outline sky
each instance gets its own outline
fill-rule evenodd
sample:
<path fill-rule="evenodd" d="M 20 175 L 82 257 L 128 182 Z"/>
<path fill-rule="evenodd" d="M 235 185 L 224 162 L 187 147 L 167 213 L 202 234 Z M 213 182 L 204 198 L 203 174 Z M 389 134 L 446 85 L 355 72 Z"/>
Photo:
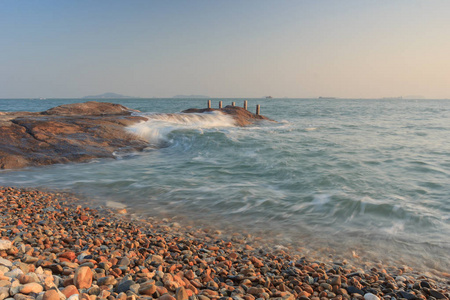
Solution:
<path fill-rule="evenodd" d="M 139 97 L 170 97 L 181 94 L 187 95 L 198 94 L 214 97 L 261 97 L 265 96 L 298 98 L 319 97 L 364 98 L 402 97 L 450 98 L 450 0 L 354 0 L 342 1 L 226 0 L 153 1 L 79 0 L 75 1 L 57 0 L 1 0 L 0 5 L 0 98 L 73 98 L 110 92 Z"/>

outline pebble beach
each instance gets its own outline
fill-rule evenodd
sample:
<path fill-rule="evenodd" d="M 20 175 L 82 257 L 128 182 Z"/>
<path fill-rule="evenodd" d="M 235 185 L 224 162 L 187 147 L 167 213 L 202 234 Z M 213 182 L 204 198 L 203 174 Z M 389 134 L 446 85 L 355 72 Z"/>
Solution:
<path fill-rule="evenodd" d="M 166 219 L 141 219 L 131 218 L 125 209 L 116 209 L 91 207 L 71 194 L 30 189 L 2 187 L 0 191 L 0 300 L 66 300 L 115 300 L 155 299 L 168 300 L 252 300 L 279 299 L 288 300 L 363 299 L 367 300 L 422 299 L 450 299 L 450 274 L 444 273 L 439 277 L 422 274 L 406 266 L 388 266 L 367 264 L 365 268 L 352 265 L 346 261 L 322 262 L 284 248 L 268 249 L 249 239 L 242 233 L 224 234 L 218 230 L 181 225 Z"/>

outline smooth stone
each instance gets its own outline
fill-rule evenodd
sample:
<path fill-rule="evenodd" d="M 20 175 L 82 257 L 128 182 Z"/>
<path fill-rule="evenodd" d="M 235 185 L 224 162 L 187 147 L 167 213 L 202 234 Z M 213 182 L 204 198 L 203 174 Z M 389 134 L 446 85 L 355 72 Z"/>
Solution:
<path fill-rule="evenodd" d="M 12 248 L 12 242 L 8 240 L 0 240 L 0 250 L 8 250 Z"/>
<path fill-rule="evenodd" d="M 31 282 L 33 283 L 28 283 L 22 286 L 21 290 L 20 288 L 20 293 L 24 294 L 28 294 L 33 293 L 37 294 L 43 291 L 43 286 L 40 284 L 36 282 Z"/>
<path fill-rule="evenodd" d="M 4 300 L 4 299 L 9 297 L 10 293 L 9 292 L 9 288 L 7 287 L 0 287 L 0 300 Z"/>
<path fill-rule="evenodd" d="M 64 288 L 61 292 L 66 298 L 68 298 L 73 295 L 75 294 L 79 294 L 79 292 L 75 285 L 68 285 L 68 286 Z"/>
<path fill-rule="evenodd" d="M 97 280 L 98 285 L 113 285 L 117 284 L 117 280 L 114 278 L 115 277 L 110 275 L 108 276 L 102 277 Z"/>
<path fill-rule="evenodd" d="M 92 284 L 93 277 L 93 273 L 91 269 L 89 267 L 83 266 L 85 267 L 80 267 L 76 269 L 74 277 L 74 285 L 79 289 L 90 288 Z"/>
<path fill-rule="evenodd" d="M 35 300 L 35 298 L 29 295 L 26 295 L 18 293 L 19 294 L 15 294 L 14 296 L 14 300 Z"/>
<path fill-rule="evenodd" d="M 5 273 L 4 275 L 7 277 L 12 278 L 16 278 L 18 276 L 23 274 L 23 271 L 21 269 L 17 268 L 18 269 L 14 269 L 9 272 Z"/>
<path fill-rule="evenodd" d="M 366 293 L 364 296 L 364 299 L 367 300 L 380 300 L 380 298 L 374 294 L 370 293 Z"/>
<path fill-rule="evenodd" d="M 46 291 L 43 296 L 43 299 L 41 300 L 60 300 L 60 296 L 56 290 L 52 289 L 47 291 Z"/>
<path fill-rule="evenodd" d="M 178 300 L 188 300 L 189 297 L 188 296 L 186 291 L 184 287 L 180 287 L 176 290 L 175 295 L 175 299 Z"/>
<path fill-rule="evenodd" d="M 142 285 L 141 285 L 138 291 L 139 295 L 140 294 L 151 296 L 156 292 L 156 285 L 152 284 L 144 284 Z"/>
<path fill-rule="evenodd" d="M 79 294 L 73 294 L 75 295 L 71 295 L 67 300 L 79 300 Z"/>
<path fill-rule="evenodd" d="M 6 259 L 0 257 L 0 265 L 2 265 L 10 268 L 11 267 L 13 266 L 12 262 Z"/>
<path fill-rule="evenodd" d="M 437 299 L 449 299 L 446 296 L 439 292 L 433 289 L 430 289 L 430 295 L 436 298 Z"/>
<path fill-rule="evenodd" d="M 335 276 L 331 279 L 330 284 L 331 286 L 336 285 L 340 286 L 341 284 L 341 277 L 339 276 Z"/>
<path fill-rule="evenodd" d="M 347 291 L 350 295 L 353 294 L 357 294 L 355 293 L 362 295 L 363 297 L 365 293 L 361 290 L 353 286 L 349 286 L 347 287 Z"/>
<path fill-rule="evenodd" d="M 120 283 L 119 284 L 115 289 L 116 292 L 119 293 L 123 292 L 126 293 L 135 282 L 132 280 L 126 280 Z"/>
<path fill-rule="evenodd" d="M 399 294 L 401 298 L 404 298 L 408 300 L 413 300 L 417 298 L 417 296 L 413 294 L 402 291 L 399 291 L 397 294 L 398 296 Z"/>

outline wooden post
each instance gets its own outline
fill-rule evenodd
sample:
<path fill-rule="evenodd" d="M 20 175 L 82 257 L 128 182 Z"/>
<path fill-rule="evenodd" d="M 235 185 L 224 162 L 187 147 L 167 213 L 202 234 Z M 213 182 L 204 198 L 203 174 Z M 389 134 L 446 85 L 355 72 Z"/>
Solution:
<path fill-rule="evenodd" d="M 244 108 L 246 111 L 248 107 L 248 103 L 246 99 L 244 102 Z"/>
<path fill-rule="evenodd" d="M 237 104 L 234 102 L 232 102 L 232 106 L 235 106 Z"/>
<path fill-rule="evenodd" d="M 210 109 L 211 109 L 211 100 L 208 100 L 207 103 L 207 108 Z"/>
<path fill-rule="evenodd" d="M 256 115 L 260 115 L 260 106 L 259 103 L 256 107 Z"/>
<path fill-rule="evenodd" d="M 222 101 L 219 101 L 219 109 L 222 109 L 223 104 Z"/>

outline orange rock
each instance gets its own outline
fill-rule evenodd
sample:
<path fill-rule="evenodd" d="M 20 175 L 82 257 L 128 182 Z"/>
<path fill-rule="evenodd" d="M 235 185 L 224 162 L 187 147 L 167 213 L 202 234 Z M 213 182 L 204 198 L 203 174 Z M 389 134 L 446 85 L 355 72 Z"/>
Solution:
<path fill-rule="evenodd" d="M 74 283 L 77 288 L 81 289 L 86 288 L 90 288 L 92 284 L 93 276 L 92 270 L 88 267 L 87 266 L 83 266 L 76 269 L 74 279 Z"/>
<path fill-rule="evenodd" d="M 69 298 L 71 295 L 78 294 L 79 294 L 79 292 L 76 286 L 74 285 L 70 285 L 66 287 L 62 290 L 60 291 L 67 297 L 65 298 Z"/>
<path fill-rule="evenodd" d="M 76 257 L 76 256 L 75 252 L 71 251 L 67 251 L 63 253 L 58 256 L 60 259 L 63 258 L 67 259 L 69 261 L 73 261 Z"/>
<path fill-rule="evenodd" d="M 188 300 L 189 298 L 189 297 L 184 287 L 181 287 L 176 290 L 175 295 L 176 300 Z"/>
<path fill-rule="evenodd" d="M 152 284 L 144 284 L 139 287 L 139 294 L 148 295 L 150 296 L 154 294 L 155 293 L 157 289 L 156 285 Z"/>
<path fill-rule="evenodd" d="M 161 300 L 175 300 L 177 299 L 167 293 L 165 294 L 164 294 L 157 299 Z"/>
<path fill-rule="evenodd" d="M 35 293 L 37 294 L 43 291 L 43 286 L 38 283 L 34 282 L 30 283 L 28 283 L 24 285 L 23 286 L 20 290 L 20 293 L 24 294 Z"/>
<path fill-rule="evenodd" d="M 52 289 L 47 291 L 46 291 L 43 296 L 42 300 L 60 300 L 60 296 L 56 290 Z"/>

